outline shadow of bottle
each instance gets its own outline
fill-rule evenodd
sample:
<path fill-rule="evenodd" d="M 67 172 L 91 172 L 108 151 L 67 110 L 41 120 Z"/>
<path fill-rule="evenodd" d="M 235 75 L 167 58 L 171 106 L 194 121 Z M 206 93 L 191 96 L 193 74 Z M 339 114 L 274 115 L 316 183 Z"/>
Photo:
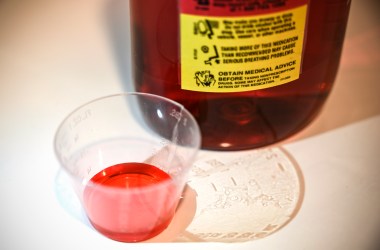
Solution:
<path fill-rule="evenodd" d="M 189 184 L 197 194 L 197 210 L 192 222 L 178 240 L 185 242 L 222 242 L 229 243 L 250 241 L 267 237 L 288 225 L 297 215 L 301 208 L 303 202 L 305 185 L 302 171 L 295 159 L 284 149 L 280 147 L 273 147 L 256 150 L 250 150 L 238 152 L 205 152 L 198 157 L 191 174 Z"/>

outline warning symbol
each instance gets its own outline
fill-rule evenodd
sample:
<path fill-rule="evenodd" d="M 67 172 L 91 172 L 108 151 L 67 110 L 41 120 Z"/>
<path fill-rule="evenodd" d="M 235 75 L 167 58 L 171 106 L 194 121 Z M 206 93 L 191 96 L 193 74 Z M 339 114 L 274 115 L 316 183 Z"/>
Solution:
<path fill-rule="evenodd" d="M 199 71 L 195 72 L 195 77 L 194 77 L 196 81 L 197 86 L 209 87 L 214 85 L 216 81 L 214 75 L 208 70 L 204 71 Z"/>
<path fill-rule="evenodd" d="M 216 46 L 214 45 L 213 47 L 214 51 L 214 55 L 210 56 L 205 62 L 205 64 L 212 65 L 213 60 L 216 64 L 219 64 L 220 63 L 218 50 Z M 202 50 L 204 53 L 208 53 L 208 51 L 209 51 L 207 46 L 202 46 Z M 207 51 L 205 50 L 207 47 Z"/>

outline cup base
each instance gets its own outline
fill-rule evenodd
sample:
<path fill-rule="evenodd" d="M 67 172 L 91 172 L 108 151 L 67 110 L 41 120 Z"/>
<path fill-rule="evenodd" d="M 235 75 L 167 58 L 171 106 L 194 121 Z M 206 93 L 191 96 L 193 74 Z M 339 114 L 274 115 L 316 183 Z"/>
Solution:
<path fill-rule="evenodd" d="M 130 233 L 113 232 L 105 229 L 97 225 L 90 220 L 90 221 L 92 225 L 98 232 L 107 237 L 113 240 L 128 243 L 134 243 L 144 241 L 152 238 L 158 235 L 164 231 L 169 225 L 171 221 L 168 221 L 157 226 L 151 231 L 144 232 Z"/>
<path fill-rule="evenodd" d="M 190 224 L 194 217 L 196 210 L 196 198 L 197 194 L 192 188 L 186 185 L 182 195 L 182 198 L 172 219 L 166 223 L 161 225 L 157 230 L 149 232 L 136 234 L 112 232 L 105 230 L 89 220 L 92 225 L 98 232 L 106 237 L 116 241 L 127 243 L 135 243 L 142 242 L 149 243 L 170 242 L 174 241 L 181 233 L 185 231 Z"/>

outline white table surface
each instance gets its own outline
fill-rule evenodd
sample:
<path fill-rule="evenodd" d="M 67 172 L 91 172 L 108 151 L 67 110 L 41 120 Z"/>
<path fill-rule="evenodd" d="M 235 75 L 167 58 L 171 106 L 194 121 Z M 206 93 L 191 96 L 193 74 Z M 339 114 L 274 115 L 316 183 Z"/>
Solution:
<path fill-rule="evenodd" d="M 67 211 L 58 200 L 56 188 L 59 165 L 53 153 L 53 138 L 56 128 L 65 115 L 79 105 L 97 97 L 124 91 L 128 80 L 128 72 L 121 73 L 118 68 L 124 60 L 115 60 L 106 18 L 110 5 L 123 4 L 118 0 L 65 1 L 61 0 L 2 0 L 0 4 L 0 229 L 0 249 L 144 249 L 148 247 L 152 249 L 380 249 L 380 221 L 380 84 L 378 76 L 380 72 L 380 19 L 378 14 L 380 2 L 376 0 L 358 0 L 352 2 L 351 12 L 339 74 L 332 93 L 319 117 L 306 129 L 292 138 L 272 147 L 282 147 L 296 160 L 302 172 L 305 186 L 304 197 L 298 214 L 285 226 L 273 234 L 258 240 L 240 243 L 168 243 L 128 244 L 112 241 L 100 235 Z"/>

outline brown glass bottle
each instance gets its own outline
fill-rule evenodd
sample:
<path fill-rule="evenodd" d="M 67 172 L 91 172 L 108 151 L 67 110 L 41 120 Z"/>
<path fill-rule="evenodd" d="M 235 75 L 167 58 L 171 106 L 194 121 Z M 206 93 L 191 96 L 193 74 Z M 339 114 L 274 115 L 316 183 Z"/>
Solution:
<path fill-rule="evenodd" d="M 298 79 L 288 83 L 273 87 L 258 90 L 228 93 L 220 93 L 202 92 L 185 90 L 181 88 L 181 67 L 179 9 L 177 0 L 130 0 L 132 45 L 132 61 L 134 84 L 136 91 L 147 92 L 164 96 L 183 104 L 197 119 L 202 133 L 202 145 L 204 149 L 223 150 L 235 150 L 255 148 L 271 144 L 287 138 L 301 130 L 313 120 L 321 109 L 331 90 L 338 68 L 350 6 L 350 0 L 309 0 L 308 5 L 308 10 L 303 49 L 301 72 Z"/>

